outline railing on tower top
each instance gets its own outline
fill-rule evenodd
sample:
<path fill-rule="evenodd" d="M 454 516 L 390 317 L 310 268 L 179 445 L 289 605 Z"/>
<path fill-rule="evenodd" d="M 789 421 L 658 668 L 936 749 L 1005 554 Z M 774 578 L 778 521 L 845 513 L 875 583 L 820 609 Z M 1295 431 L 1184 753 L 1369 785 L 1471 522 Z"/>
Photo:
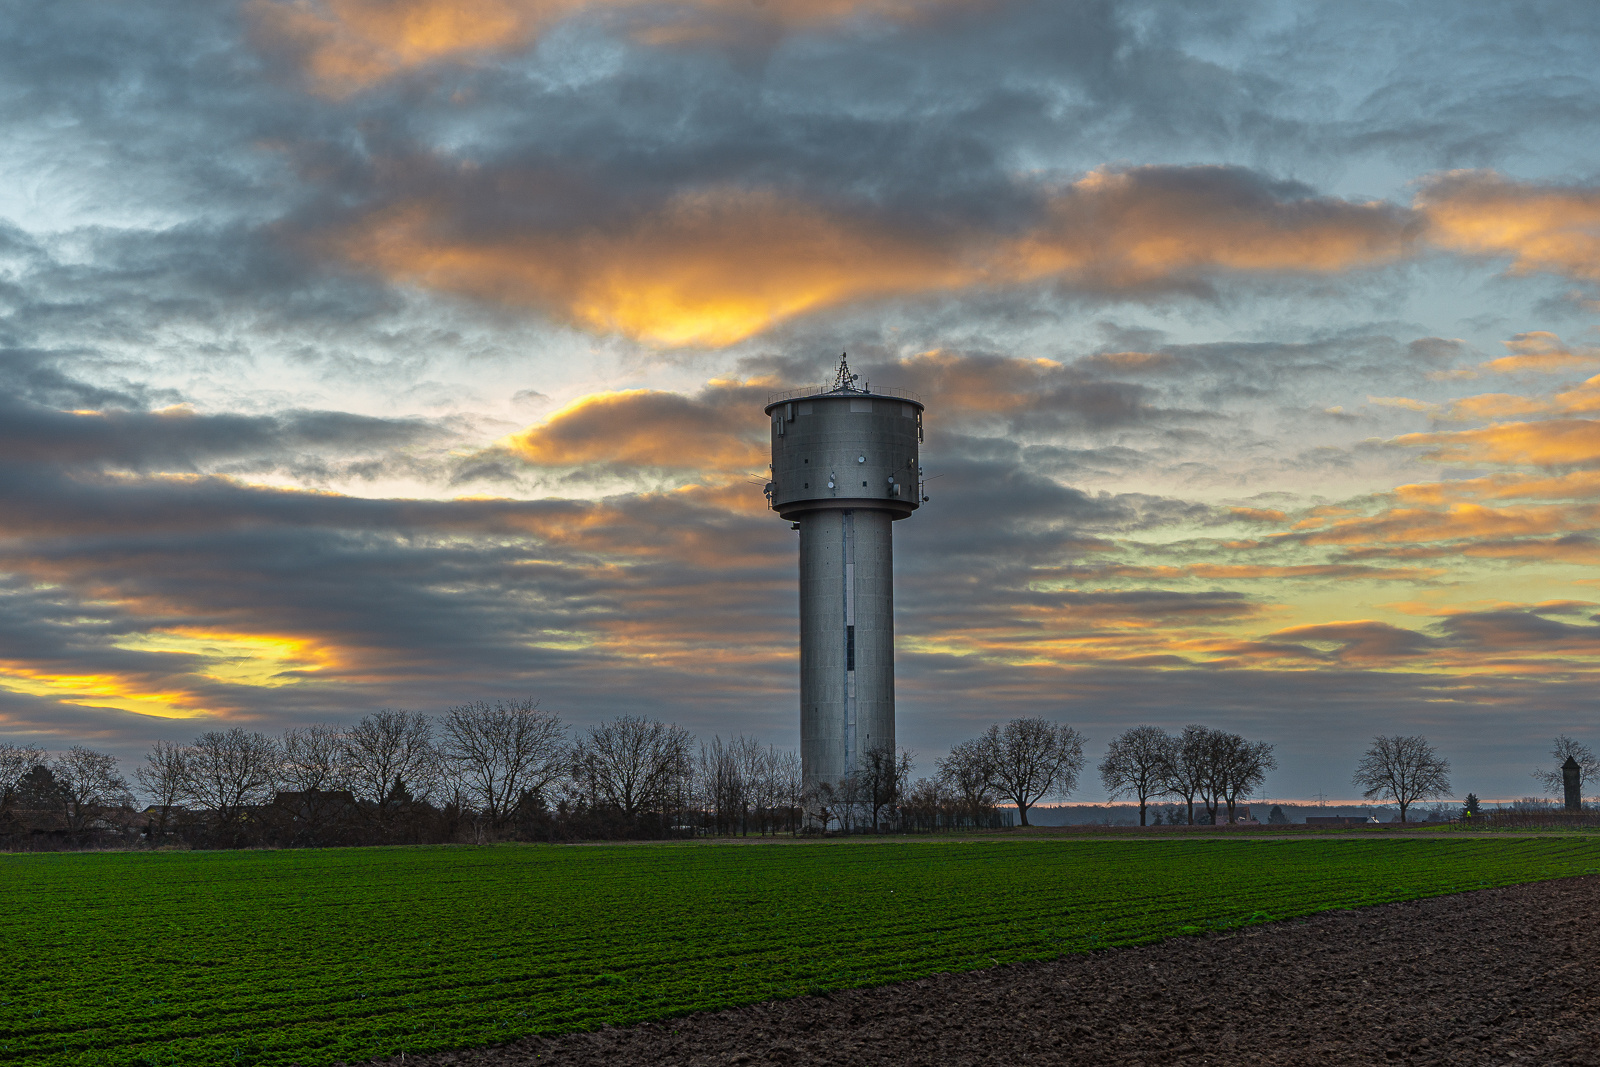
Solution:
<path fill-rule="evenodd" d="M 922 396 L 914 391 L 901 389 L 876 387 L 872 388 L 847 391 L 834 389 L 831 385 L 824 384 L 815 386 L 805 386 L 769 394 L 767 404 L 805 397 L 819 397 L 833 395 L 871 397 L 875 396 L 907 399 L 922 403 Z"/>

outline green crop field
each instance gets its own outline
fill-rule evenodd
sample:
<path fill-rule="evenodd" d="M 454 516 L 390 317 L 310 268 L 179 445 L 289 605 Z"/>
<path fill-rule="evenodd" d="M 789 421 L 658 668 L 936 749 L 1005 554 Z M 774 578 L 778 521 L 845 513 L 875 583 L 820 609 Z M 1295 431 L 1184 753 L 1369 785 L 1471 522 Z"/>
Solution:
<path fill-rule="evenodd" d="M 826 989 L 863 986 L 1242 925 L 1337 908 L 1600 871 L 1600 842 L 1581 839 L 1434 839 L 1415 840 L 835 842 L 773 845 L 539 846 L 0 856 L 0 1064 L 303 1064 L 478 1045 L 525 1035 L 618 1024 Z"/>

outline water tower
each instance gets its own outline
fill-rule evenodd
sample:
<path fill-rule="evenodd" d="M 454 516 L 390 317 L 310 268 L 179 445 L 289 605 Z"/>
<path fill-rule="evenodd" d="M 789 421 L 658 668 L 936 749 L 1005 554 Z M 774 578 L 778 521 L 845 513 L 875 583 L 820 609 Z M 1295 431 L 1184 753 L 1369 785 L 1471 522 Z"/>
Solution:
<path fill-rule="evenodd" d="M 855 773 L 865 753 L 875 748 L 895 750 L 892 522 L 910 516 L 924 500 L 918 452 L 923 435 L 923 404 L 911 394 L 860 387 L 843 356 L 832 385 L 773 396 L 764 411 L 771 417 L 772 477 L 765 488 L 770 507 L 799 530 L 801 755 L 805 788 L 838 783 Z"/>

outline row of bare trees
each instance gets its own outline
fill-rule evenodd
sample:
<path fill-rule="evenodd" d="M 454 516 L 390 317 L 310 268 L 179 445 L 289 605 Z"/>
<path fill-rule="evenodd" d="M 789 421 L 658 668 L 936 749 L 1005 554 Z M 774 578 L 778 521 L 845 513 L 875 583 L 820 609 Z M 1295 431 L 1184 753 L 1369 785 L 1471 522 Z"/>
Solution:
<path fill-rule="evenodd" d="M 437 717 L 401 710 L 377 711 L 346 727 L 312 724 L 272 736 L 239 728 L 203 733 L 188 745 L 157 742 L 133 776 L 150 801 L 149 832 L 155 839 L 177 832 L 218 844 L 254 838 L 306 844 L 501 836 L 661 836 L 694 832 L 762 834 L 812 828 L 845 831 L 996 825 L 1000 805 L 1015 806 L 1023 826 L 1037 802 L 1073 791 L 1084 766 L 1084 737 L 1070 726 L 1040 718 L 1018 718 L 954 746 L 932 775 L 912 782 L 912 754 L 885 749 L 866 752 L 854 776 L 804 789 L 798 754 L 743 737 L 699 742 L 681 726 L 625 715 L 575 733 L 532 700 L 460 705 Z M 1275 763 L 1272 745 L 1201 725 L 1189 725 L 1176 735 L 1142 724 L 1114 738 L 1098 768 L 1109 797 L 1136 798 L 1143 826 L 1151 800 L 1177 798 L 1188 822 L 1233 822 L 1237 804 L 1260 786 Z M 114 811 L 132 815 L 132 790 L 113 756 L 79 746 L 55 755 L 36 748 L 0 743 L 0 837 L 13 836 L 28 822 L 71 837 L 115 827 Z M 1448 764 L 1423 737 L 1377 737 L 1354 775 L 1368 796 L 1396 801 L 1403 822 L 1412 803 L 1449 794 Z M 1556 740 L 1554 755 L 1575 757 L 1587 781 L 1600 767 L 1589 748 L 1564 736 Z M 1557 782 L 1560 772 L 1540 772 L 1541 781 Z"/>
<path fill-rule="evenodd" d="M 1195 806 L 1198 801 L 1213 824 L 1224 811 L 1226 823 L 1233 823 L 1238 803 L 1265 782 L 1266 773 L 1276 766 L 1272 745 L 1198 724 L 1187 725 L 1177 736 L 1150 725 L 1135 726 L 1113 739 L 1098 769 L 1109 797 L 1132 796 L 1138 802 L 1141 826 L 1147 825 L 1147 810 L 1150 799 L 1171 797 L 1183 800 L 1189 825 L 1195 823 Z"/>
<path fill-rule="evenodd" d="M 158 741 L 135 772 L 136 781 L 154 802 L 154 833 L 165 833 L 169 820 L 184 812 L 201 811 L 215 827 L 233 827 L 265 805 L 285 795 L 299 817 L 317 823 L 355 810 L 383 832 L 434 803 L 470 812 L 492 827 L 503 826 L 526 793 L 540 794 L 567 769 L 566 731 L 558 718 L 528 702 L 473 703 L 453 708 L 438 720 L 406 710 L 385 710 L 369 714 L 350 727 L 319 725 L 292 728 L 277 737 L 238 728 L 203 733 L 187 746 Z"/>
<path fill-rule="evenodd" d="M 435 717 L 404 710 L 377 711 L 348 726 L 310 725 L 271 735 L 239 728 L 204 732 L 187 744 L 156 742 L 133 774 L 149 802 L 148 815 L 134 820 L 132 789 L 113 756 L 79 747 L 55 756 L 34 747 L 0 744 L 0 838 L 42 834 L 82 841 L 87 831 L 144 823 L 152 840 L 180 838 L 193 844 L 314 844 L 473 839 L 512 836 L 660 836 L 693 832 L 767 833 L 798 828 L 802 804 L 798 755 L 743 737 L 699 743 L 683 728 L 642 717 L 624 716 L 575 732 L 532 700 L 466 703 Z"/>

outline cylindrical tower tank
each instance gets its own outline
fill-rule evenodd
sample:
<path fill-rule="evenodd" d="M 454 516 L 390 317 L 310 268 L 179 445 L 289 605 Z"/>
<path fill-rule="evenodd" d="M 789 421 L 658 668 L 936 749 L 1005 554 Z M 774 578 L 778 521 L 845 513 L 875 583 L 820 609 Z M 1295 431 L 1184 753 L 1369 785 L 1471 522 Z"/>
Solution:
<path fill-rule="evenodd" d="M 800 677 L 802 774 L 808 792 L 825 783 L 837 787 L 860 768 L 864 754 L 874 749 L 894 753 L 893 583 L 891 522 L 909 516 L 924 501 L 919 456 L 925 407 L 915 397 L 857 387 L 843 358 L 832 387 L 775 397 L 765 409 L 771 420 L 772 478 L 765 488 L 770 507 L 794 524 L 800 535 Z"/>

